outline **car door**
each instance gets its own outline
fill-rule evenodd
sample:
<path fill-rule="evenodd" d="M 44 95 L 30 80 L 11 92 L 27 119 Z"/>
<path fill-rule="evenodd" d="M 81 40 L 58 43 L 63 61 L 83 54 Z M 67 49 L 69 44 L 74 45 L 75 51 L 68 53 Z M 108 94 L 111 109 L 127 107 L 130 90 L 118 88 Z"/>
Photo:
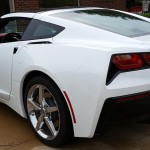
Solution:
<path fill-rule="evenodd" d="M 26 28 L 30 21 L 30 19 L 24 18 L 6 18 L 0 20 L 0 99 L 3 100 L 8 100 L 10 95 L 11 89 L 11 79 L 12 69 L 13 55 L 15 47 L 16 47 L 21 44 L 20 40 Z"/>

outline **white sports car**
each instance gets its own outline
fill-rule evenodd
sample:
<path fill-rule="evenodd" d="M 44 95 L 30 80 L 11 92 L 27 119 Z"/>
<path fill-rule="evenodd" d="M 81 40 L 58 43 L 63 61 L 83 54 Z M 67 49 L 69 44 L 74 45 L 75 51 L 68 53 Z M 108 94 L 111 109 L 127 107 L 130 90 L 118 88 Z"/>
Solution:
<path fill-rule="evenodd" d="M 132 116 L 148 116 L 150 113 L 150 19 L 137 15 L 115 10 L 95 8 L 76 8 L 72 9 L 57 10 L 35 13 L 13 13 L 2 16 L 0 20 L 0 102 L 9 106 L 19 114 L 28 119 L 34 132 L 41 141 L 51 146 L 59 146 L 69 141 L 73 137 L 86 137 L 90 138 L 104 127 L 104 123 L 110 121 L 114 116 L 117 120 Z"/>

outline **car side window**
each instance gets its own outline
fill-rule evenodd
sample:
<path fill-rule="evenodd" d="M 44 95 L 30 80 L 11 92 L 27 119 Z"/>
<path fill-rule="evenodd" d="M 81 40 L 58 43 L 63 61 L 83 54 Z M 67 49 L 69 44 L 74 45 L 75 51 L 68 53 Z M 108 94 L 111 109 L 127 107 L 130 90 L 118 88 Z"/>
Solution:
<path fill-rule="evenodd" d="M 53 37 L 58 34 L 65 29 L 63 28 L 65 27 L 63 27 L 56 25 L 46 22 L 34 19 L 30 22 L 30 23 L 23 35 L 23 36 L 21 40 L 33 40 L 40 39 L 49 38 Z"/>
<path fill-rule="evenodd" d="M 2 19 L 1 21 L 0 30 L 0 42 L 3 43 L 13 42 L 20 41 L 23 34 L 29 23 L 31 19 L 25 18 L 10 18 L 6 19 Z"/>

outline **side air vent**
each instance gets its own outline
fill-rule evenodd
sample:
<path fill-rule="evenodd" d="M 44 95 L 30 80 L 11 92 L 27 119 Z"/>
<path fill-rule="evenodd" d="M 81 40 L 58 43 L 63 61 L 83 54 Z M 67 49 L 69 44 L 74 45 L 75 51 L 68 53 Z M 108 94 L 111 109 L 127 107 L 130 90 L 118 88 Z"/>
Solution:
<path fill-rule="evenodd" d="M 32 42 L 28 43 L 28 45 L 33 44 L 53 44 L 51 42 L 47 41 L 41 41 L 37 42 Z"/>

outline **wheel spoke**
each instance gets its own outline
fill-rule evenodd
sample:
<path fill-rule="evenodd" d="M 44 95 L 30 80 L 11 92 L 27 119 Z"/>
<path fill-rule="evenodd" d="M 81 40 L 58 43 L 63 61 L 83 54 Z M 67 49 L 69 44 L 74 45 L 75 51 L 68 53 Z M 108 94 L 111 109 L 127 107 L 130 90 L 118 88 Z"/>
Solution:
<path fill-rule="evenodd" d="M 29 90 L 27 96 L 27 107 L 28 115 L 32 125 L 33 125 L 34 129 L 37 133 L 38 135 L 47 140 L 56 138 L 57 135 L 60 129 L 60 117 L 59 108 L 53 94 L 45 84 L 38 83 L 33 85 L 32 85 Z"/>
<path fill-rule="evenodd" d="M 56 131 L 53 123 L 48 117 L 44 117 L 45 122 L 52 135 L 52 136 L 56 136 L 57 135 L 57 131 Z"/>
<path fill-rule="evenodd" d="M 44 124 L 43 119 L 43 115 L 41 114 L 37 122 L 36 126 L 35 130 L 36 128 L 36 131 L 39 131 L 43 125 Z"/>
<path fill-rule="evenodd" d="M 56 106 L 52 106 L 54 107 L 46 107 L 45 110 L 46 108 L 46 113 L 50 113 L 53 112 L 58 111 L 58 107 Z"/>
<path fill-rule="evenodd" d="M 39 86 L 39 102 L 42 106 L 42 102 L 44 97 L 44 88 L 41 86 Z"/>
<path fill-rule="evenodd" d="M 32 98 L 28 98 L 27 103 L 28 103 L 28 107 L 30 108 L 27 108 L 31 111 L 36 110 L 41 110 L 41 109 L 37 103 L 33 101 L 33 99 Z"/>

